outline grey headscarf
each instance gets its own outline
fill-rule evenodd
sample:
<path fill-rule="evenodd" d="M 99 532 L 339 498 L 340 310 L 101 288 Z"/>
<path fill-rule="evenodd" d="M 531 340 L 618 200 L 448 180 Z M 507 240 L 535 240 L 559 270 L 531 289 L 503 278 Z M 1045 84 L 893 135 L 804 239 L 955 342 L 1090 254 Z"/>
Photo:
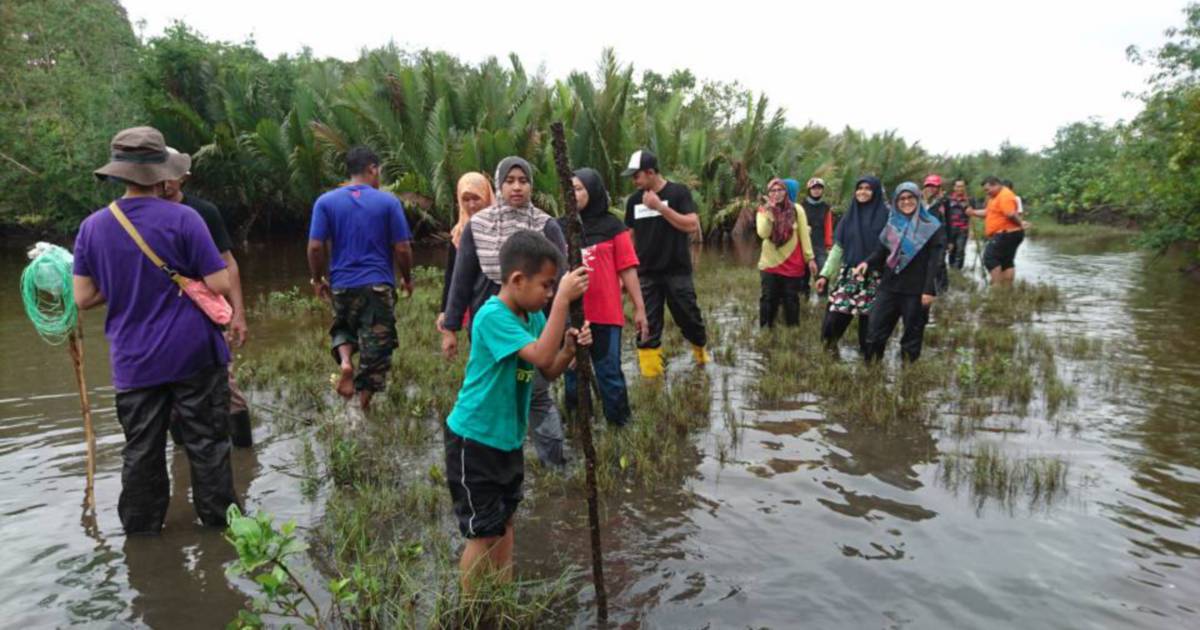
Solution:
<path fill-rule="evenodd" d="M 495 172 L 496 202 L 493 206 L 483 210 L 472 217 L 470 222 L 472 234 L 481 270 L 488 278 L 497 283 L 502 283 L 499 255 L 500 248 L 510 235 L 521 230 L 543 232 L 545 225 L 551 218 L 548 214 L 532 205 L 531 200 L 520 206 L 511 206 L 500 193 L 503 182 L 513 168 L 520 168 L 532 182 L 532 167 L 527 161 L 517 156 L 508 156 L 500 162 Z"/>

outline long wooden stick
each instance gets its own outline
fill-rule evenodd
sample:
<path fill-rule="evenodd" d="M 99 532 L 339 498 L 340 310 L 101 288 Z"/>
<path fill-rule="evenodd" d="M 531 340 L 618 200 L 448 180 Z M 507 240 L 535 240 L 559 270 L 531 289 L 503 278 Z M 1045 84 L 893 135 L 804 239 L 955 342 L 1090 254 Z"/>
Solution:
<path fill-rule="evenodd" d="M 578 418 L 586 464 L 586 484 L 594 583 L 596 598 L 598 626 L 604 628 L 607 624 L 607 596 L 603 573 L 603 562 L 598 505 L 598 497 L 595 467 L 596 456 L 592 433 L 593 409 L 590 391 L 593 378 L 590 354 L 590 348 L 577 347 L 575 364 Z M 555 122 L 551 126 L 556 168 L 564 198 L 564 206 L 567 225 L 568 258 L 570 267 L 574 268 L 582 264 L 582 224 L 576 202 L 573 183 L 573 174 L 568 161 L 564 129 L 561 122 Z M 572 326 L 578 328 L 584 325 L 583 303 L 581 298 L 571 304 L 570 315 Z"/>
<path fill-rule="evenodd" d="M 69 336 L 69 349 L 73 364 L 75 376 L 79 390 L 80 402 L 85 431 L 87 468 L 86 475 L 86 503 L 89 508 L 95 509 L 94 483 L 95 471 L 95 438 L 90 407 L 90 403 L 83 369 L 84 365 L 83 332 L 81 325 Z"/>

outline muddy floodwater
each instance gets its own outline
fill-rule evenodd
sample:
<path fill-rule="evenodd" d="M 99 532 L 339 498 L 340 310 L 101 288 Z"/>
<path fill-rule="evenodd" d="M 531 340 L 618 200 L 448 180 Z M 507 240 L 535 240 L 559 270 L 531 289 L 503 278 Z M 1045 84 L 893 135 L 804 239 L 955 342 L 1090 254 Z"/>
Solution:
<path fill-rule="evenodd" d="M 635 628 L 880 628 L 1034 628 L 1200 628 L 1200 288 L 1165 262 L 1116 240 L 1033 240 L 1020 248 L 1018 276 L 1057 285 L 1064 305 L 1036 317 L 1031 327 L 1053 340 L 1084 339 L 1102 349 L 1099 357 L 1059 357 L 1059 369 L 1076 389 L 1075 403 L 1048 420 L 1039 405 L 967 435 L 919 424 L 885 434 L 851 421 L 830 422 L 812 397 L 758 409 L 748 389 L 757 368 L 747 352 L 733 365 L 709 365 L 714 415 L 731 406 L 740 426 L 733 448 L 721 421 L 693 434 L 686 473 L 649 489 L 620 489 L 606 500 L 605 525 L 610 602 L 616 620 Z M 234 552 L 219 532 L 197 526 L 187 496 L 187 462 L 181 452 L 169 455 L 174 494 L 163 536 L 126 539 L 116 516 L 123 439 L 114 414 L 101 312 L 84 315 L 87 373 L 97 432 L 96 513 L 84 512 L 84 439 L 67 349 L 43 344 L 24 317 L 17 286 L 26 244 L 7 243 L 0 250 L 0 446 L 0 617 L 6 627 L 37 628 L 72 625 L 171 628 L 222 628 L 253 595 L 252 583 L 225 577 Z M 296 438 L 272 433 L 269 409 L 258 408 L 254 450 L 234 450 L 235 479 L 247 506 L 312 529 L 323 516 L 322 494 L 302 496 Z M 948 454 L 985 447 L 1014 458 L 1052 456 L 1067 465 L 1064 490 L 1039 500 L 984 501 L 946 475 Z M 550 576 L 566 563 L 587 564 L 581 518 L 565 518 L 554 500 L 534 498 L 518 515 L 517 572 Z M 239 256 L 250 301 L 271 291 L 307 285 L 302 241 L 253 246 Z M 253 321 L 247 355 L 293 339 L 288 321 Z M 745 262 L 745 256 L 708 251 L 700 273 Z M 575 625 L 591 624 L 587 595 L 581 595 Z M 427 264 L 441 262 L 437 252 L 424 253 Z M 636 374 L 627 348 L 627 376 Z"/>

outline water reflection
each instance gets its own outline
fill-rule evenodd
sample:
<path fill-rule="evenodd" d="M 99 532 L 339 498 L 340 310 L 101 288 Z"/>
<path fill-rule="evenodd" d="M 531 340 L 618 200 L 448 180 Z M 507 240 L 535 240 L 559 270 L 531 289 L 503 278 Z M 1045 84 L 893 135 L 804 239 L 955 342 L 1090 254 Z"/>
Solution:
<path fill-rule="evenodd" d="M 161 536 L 127 536 L 123 546 L 129 585 L 134 592 L 131 602 L 131 619 L 140 621 L 153 628 L 211 628 L 215 619 L 231 620 L 249 599 L 233 587 L 225 576 L 224 565 L 236 558 L 236 551 L 223 541 L 222 530 L 200 525 L 189 502 L 190 474 L 188 460 L 181 448 L 173 453 L 170 463 L 172 491 L 166 526 Z M 258 474 L 258 460 L 253 449 L 234 449 L 232 458 L 236 459 L 234 485 L 238 497 L 246 496 L 251 480 Z"/>
<path fill-rule="evenodd" d="M 754 358 L 739 354 L 740 368 L 712 365 L 712 429 L 698 432 L 683 451 L 684 464 L 653 488 L 626 488 L 607 498 L 603 512 L 610 595 L 616 618 L 634 627 L 1010 627 L 1014 625 L 1089 627 L 1192 627 L 1200 620 L 1200 390 L 1200 291 L 1175 274 L 1171 262 L 1148 266 L 1142 252 L 1033 241 L 1022 247 L 1017 264 L 1023 277 L 1054 282 L 1063 292 L 1068 307 L 1033 324 L 1048 335 L 1081 334 L 1104 341 L 1105 358 L 1084 363 L 1062 356 L 1060 366 L 1079 376 L 1078 433 L 1057 433 L 1041 418 L 1022 419 L 1023 432 L 987 436 L 1017 454 L 1066 453 L 1072 468 L 1071 500 L 1044 511 L 978 511 L 973 503 L 937 482 L 939 449 L 954 451 L 963 444 L 920 423 L 893 423 L 888 433 L 862 422 L 828 423 L 816 399 L 763 411 L 741 398 Z M 112 389 L 93 386 L 99 446 L 96 515 L 83 515 L 83 445 L 67 352 L 46 347 L 32 335 L 12 291 L 0 298 L 0 484 L 0 532 L 10 551 L 0 557 L 0 573 L 18 577 L 0 585 L 0 615 L 12 627 L 125 624 L 175 628 L 223 626 L 248 597 L 223 574 L 234 553 L 218 532 L 195 525 L 189 501 L 186 457 L 172 455 L 173 490 L 167 528 L 161 538 L 125 539 L 115 517 L 122 439 L 112 411 Z M 580 494 L 545 487 L 535 478 L 518 529 L 519 572 L 528 577 L 555 577 L 564 565 L 589 566 L 585 507 Z M 234 451 L 235 482 L 252 507 L 310 526 L 321 518 L 321 506 L 304 502 L 293 476 L 294 445 L 271 435 L 258 435 L 256 451 Z M 256 245 L 243 258 L 251 296 L 304 284 L 303 241 Z M 88 382 L 109 383 L 99 317 L 87 318 Z M 719 389 L 728 373 L 734 411 L 744 417 L 738 447 L 722 462 L 718 443 L 728 444 Z M 577 627 L 591 623 L 590 590 L 562 612 Z M 284 326 L 263 326 L 247 352 L 291 338 Z M 0 247 L 0 277 L 15 277 L 24 261 L 19 251 Z M 1099 388 L 1094 379 L 1113 379 L 1118 372 L 1121 388 Z M 717 267 L 711 246 L 701 273 Z M 752 265 L 758 250 L 743 248 L 741 254 Z M 440 262 L 440 248 L 425 259 Z"/>

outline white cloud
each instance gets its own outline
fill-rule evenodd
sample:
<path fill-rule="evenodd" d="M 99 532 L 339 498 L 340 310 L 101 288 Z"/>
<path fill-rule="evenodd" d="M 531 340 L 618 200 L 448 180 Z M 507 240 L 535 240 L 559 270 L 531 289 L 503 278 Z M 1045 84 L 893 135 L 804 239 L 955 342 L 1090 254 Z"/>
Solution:
<path fill-rule="evenodd" d="M 583 2 L 392 2 L 369 0 L 333 4 L 327 0 L 289 2 L 122 0 L 134 22 L 145 20 L 147 36 L 157 34 L 173 19 L 182 19 L 212 39 L 240 41 L 251 35 L 267 56 L 295 52 L 307 44 L 318 55 L 354 59 L 361 48 L 378 46 L 392 40 L 405 47 L 445 50 L 471 62 L 516 51 L 530 70 L 543 65 L 553 79 L 575 70 L 593 71 L 603 46 L 614 46 L 621 61 L 664 73 L 687 67 L 700 79 L 738 80 L 751 89 L 765 91 L 774 104 L 784 106 L 793 125 L 811 121 L 836 130 L 846 125 L 873 132 L 893 129 L 933 151 L 957 153 L 995 147 L 1005 140 L 1038 149 L 1051 141 L 1058 126 L 1093 116 L 1109 121 L 1133 116 L 1141 106 L 1123 94 L 1141 90 L 1146 72 L 1124 60 L 1127 45 L 1156 46 L 1164 29 L 1181 23 L 1184 1 L 1151 0 L 1111 3 L 1016 0 L 1007 3 L 966 1 L 777 3 L 744 0 L 714 4 L 673 0 Z"/>

